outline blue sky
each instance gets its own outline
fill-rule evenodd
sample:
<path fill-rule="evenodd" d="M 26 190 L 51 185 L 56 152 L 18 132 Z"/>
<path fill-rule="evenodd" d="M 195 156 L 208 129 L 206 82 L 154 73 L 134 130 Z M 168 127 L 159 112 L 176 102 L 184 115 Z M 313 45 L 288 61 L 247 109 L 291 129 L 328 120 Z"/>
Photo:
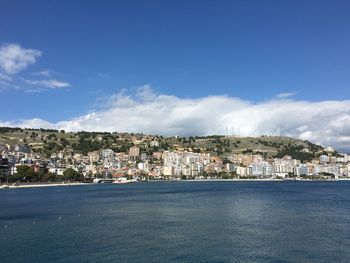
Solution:
<path fill-rule="evenodd" d="M 0 69 L 0 73 L 11 78 L 11 86 L 0 82 L 1 112 L 0 121 L 12 124 L 20 120 L 38 118 L 53 123 L 69 120 L 94 112 L 103 111 L 101 101 L 114 96 L 124 88 L 129 96 L 134 97 L 140 86 L 149 85 L 156 94 L 172 95 L 178 98 L 195 100 L 217 95 L 224 95 L 246 101 L 253 105 L 269 101 L 281 93 L 295 93 L 290 99 L 296 102 L 303 101 L 314 103 L 332 100 L 341 102 L 349 99 L 350 67 L 350 1 L 342 1 L 136 1 L 28 1 L 0 0 L 0 44 L 4 47 L 14 44 L 25 50 L 31 49 L 41 53 L 33 61 L 14 74 Z M 53 80 L 67 85 L 49 85 L 47 81 Z"/>

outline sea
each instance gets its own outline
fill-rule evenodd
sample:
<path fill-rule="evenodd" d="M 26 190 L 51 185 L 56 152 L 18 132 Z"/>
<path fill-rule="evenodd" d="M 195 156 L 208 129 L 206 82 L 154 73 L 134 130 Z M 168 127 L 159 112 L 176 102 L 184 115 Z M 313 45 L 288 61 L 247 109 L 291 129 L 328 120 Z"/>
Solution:
<path fill-rule="evenodd" d="M 178 181 L 176 182 L 150 182 L 119 185 L 115 184 L 96 184 L 77 186 L 65 186 L 0 190 L 0 263 L 12 262 L 158 262 L 245 262 L 350 262 L 350 182 L 343 181 L 305 182 L 292 181 L 262 182 L 241 181 L 197 182 Z"/>

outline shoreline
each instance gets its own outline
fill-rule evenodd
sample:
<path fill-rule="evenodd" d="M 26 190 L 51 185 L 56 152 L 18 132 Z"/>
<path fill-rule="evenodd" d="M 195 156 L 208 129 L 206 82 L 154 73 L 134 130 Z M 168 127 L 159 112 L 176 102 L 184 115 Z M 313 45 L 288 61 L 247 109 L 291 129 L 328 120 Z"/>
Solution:
<path fill-rule="evenodd" d="M 200 179 L 178 180 L 151 180 L 147 182 L 206 182 L 329 182 L 346 181 L 350 181 L 350 178 L 345 178 L 334 180 L 323 180 L 301 179 L 290 180 L 280 179 L 270 179 L 267 178 L 263 179 Z M 63 182 L 61 183 L 32 183 L 8 184 L 4 183 L 0 184 L 0 189 L 9 189 L 30 188 L 52 187 L 63 186 L 69 186 L 92 185 L 99 185 L 95 183 L 73 182 Z"/>
<path fill-rule="evenodd" d="M 259 182 L 296 182 L 300 181 L 305 182 L 305 181 L 310 182 L 325 182 L 332 181 L 330 182 L 343 181 L 350 181 L 350 177 L 349 179 L 343 179 L 345 178 L 339 179 L 326 179 L 322 180 L 318 179 L 271 179 L 265 178 L 267 179 L 198 179 L 180 180 L 177 181 L 185 181 L 194 182 L 198 181 L 203 182 L 207 181 L 216 182 L 228 181 L 235 182 L 242 182 L 246 181 Z"/>
<path fill-rule="evenodd" d="M 17 183 L 9 184 L 0 184 L 0 189 L 9 189 L 28 188 L 33 188 L 46 187 L 65 186 L 70 186 L 87 185 L 91 185 L 92 183 L 71 182 L 63 182 L 61 183 L 25 183 L 15 184 Z"/>
<path fill-rule="evenodd" d="M 213 182 L 219 182 L 226 181 L 233 182 L 250 181 L 286 181 L 282 179 L 187 179 L 189 180 L 185 179 L 187 180 L 178 180 L 180 181 L 197 182 L 206 182 L 204 181 Z"/>

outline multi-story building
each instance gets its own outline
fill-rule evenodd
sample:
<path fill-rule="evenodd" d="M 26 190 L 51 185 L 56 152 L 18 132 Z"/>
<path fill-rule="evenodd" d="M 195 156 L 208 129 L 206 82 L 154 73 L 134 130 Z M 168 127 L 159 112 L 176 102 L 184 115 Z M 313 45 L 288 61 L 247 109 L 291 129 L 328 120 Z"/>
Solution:
<path fill-rule="evenodd" d="M 9 176 L 10 170 L 10 166 L 7 158 L 3 158 L 1 154 L 0 156 L 0 182 L 2 182 L 7 181 Z"/>
<path fill-rule="evenodd" d="M 132 146 L 134 147 L 130 147 L 129 151 L 129 155 L 130 159 L 134 160 L 139 159 L 140 153 L 140 148 L 136 146 Z"/>
<path fill-rule="evenodd" d="M 294 174 L 297 176 L 308 175 L 308 169 L 307 165 L 303 164 L 298 165 L 300 166 L 294 167 Z"/>
<path fill-rule="evenodd" d="M 269 176 L 273 175 L 274 171 L 273 172 L 273 167 L 270 163 L 266 162 L 260 162 L 256 163 L 252 163 L 250 167 L 251 167 L 252 171 L 252 175 L 257 176 Z"/>
<path fill-rule="evenodd" d="M 252 168 L 250 167 L 244 167 L 238 166 L 237 168 L 236 166 L 236 171 L 237 175 L 244 176 L 251 176 L 252 174 Z"/>
<path fill-rule="evenodd" d="M 89 152 L 88 155 L 90 163 L 94 163 L 100 161 L 100 155 L 99 151 L 95 151 L 93 152 Z"/>
<path fill-rule="evenodd" d="M 154 140 L 150 142 L 150 146 L 153 147 L 159 147 L 159 141 L 155 140 Z"/>
<path fill-rule="evenodd" d="M 174 167 L 170 166 L 165 166 L 164 165 L 163 170 L 162 172 L 164 176 L 171 176 L 171 177 L 175 175 L 175 171 Z"/>
<path fill-rule="evenodd" d="M 326 163 L 330 162 L 329 161 L 329 156 L 325 155 L 321 155 L 319 158 L 319 160 L 321 164 Z"/>
<path fill-rule="evenodd" d="M 232 163 L 226 163 L 225 167 L 227 172 L 234 172 L 235 170 L 235 165 Z"/>

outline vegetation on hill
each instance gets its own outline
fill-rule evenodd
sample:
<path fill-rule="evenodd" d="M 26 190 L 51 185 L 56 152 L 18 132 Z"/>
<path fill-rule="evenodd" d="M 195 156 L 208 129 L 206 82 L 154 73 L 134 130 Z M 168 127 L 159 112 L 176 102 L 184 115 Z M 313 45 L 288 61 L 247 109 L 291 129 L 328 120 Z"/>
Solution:
<path fill-rule="evenodd" d="M 266 158 L 281 157 L 288 155 L 303 161 L 307 161 L 319 156 L 324 149 L 320 146 L 307 141 L 279 136 L 242 137 L 215 135 L 208 136 L 174 137 L 166 137 L 160 136 L 129 133 L 89 132 L 75 132 L 77 133 L 48 129 L 27 129 L 4 127 L 0 127 L 0 144 L 21 145 L 27 145 L 36 153 L 49 157 L 52 153 L 56 153 L 63 150 L 84 154 L 85 155 L 90 152 L 108 148 L 118 152 L 127 152 L 131 146 L 136 145 L 141 148 L 141 152 L 145 152 L 151 154 L 156 151 L 163 150 L 184 150 L 196 152 L 205 152 L 224 157 L 233 153 L 258 154 L 264 155 Z M 150 146 L 150 141 L 158 141 L 159 146 Z"/>

